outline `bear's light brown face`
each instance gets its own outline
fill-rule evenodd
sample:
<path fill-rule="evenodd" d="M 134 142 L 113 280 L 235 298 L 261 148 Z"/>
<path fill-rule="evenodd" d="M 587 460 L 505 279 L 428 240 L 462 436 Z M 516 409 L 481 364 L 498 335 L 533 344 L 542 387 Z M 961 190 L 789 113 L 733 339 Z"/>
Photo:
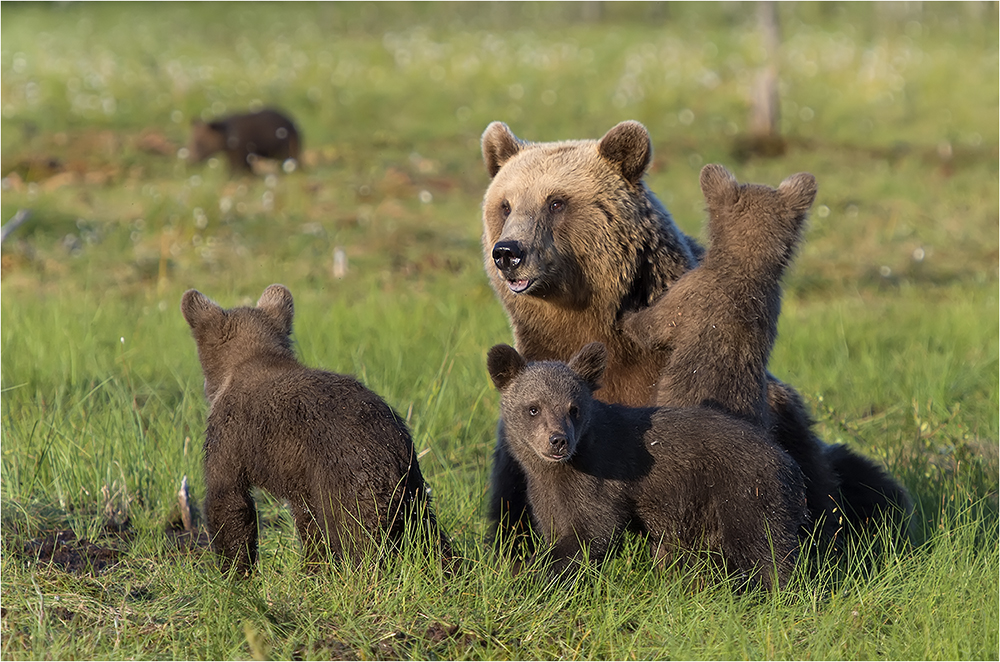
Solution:
<path fill-rule="evenodd" d="M 484 248 L 487 269 L 496 283 L 514 294 L 540 296 L 580 296 L 588 287 L 580 262 L 604 224 L 599 202 L 601 195 L 595 180 L 595 172 L 604 169 L 596 153 L 596 142 L 537 145 L 525 149 L 507 162 L 494 179 L 486 194 L 484 202 Z"/>
<path fill-rule="evenodd" d="M 225 145 L 225 137 L 223 132 L 207 123 L 200 121 L 193 121 L 191 128 L 191 133 L 188 148 L 189 154 L 188 159 L 190 163 L 197 163 L 224 149 Z"/>
<path fill-rule="evenodd" d="M 640 124 L 629 121 L 616 126 L 601 139 L 529 144 L 519 139 L 503 123 L 495 122 L 486 129 L 482 143 L 484 160 L 492 181 L 483 199 L 483 245 L 485 266 L 495 290 L 508 305 L 521 296 L 542 299 L 564 307 L 578 310 L 593 305 L 595 297 L 621 296 L 613 291 L 623 279 L 619 270 L 636 268 L 634 217 L 642 194 L 640 181 L 650 157 L 648 134 Z"/>

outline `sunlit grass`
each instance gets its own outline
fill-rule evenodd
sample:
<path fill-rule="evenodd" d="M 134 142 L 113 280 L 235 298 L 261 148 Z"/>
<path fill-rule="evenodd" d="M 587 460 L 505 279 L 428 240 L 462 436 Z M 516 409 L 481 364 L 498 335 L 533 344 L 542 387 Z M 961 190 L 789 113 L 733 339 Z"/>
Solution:
<path fill-rule="evenodd" d="M 752 4 L 606 3 L 596 20 L 576 3 L 95 4 L 3 5 L 0 100 L 4 222 L 22 207 L 33 214 L 3 245 L 0 355 L 3 659 L 25 658 L 657 658 L 995 658 L 997 653 L 998 220 L 997 25 L 995 4 L 782 4 L 781 127 L 789 145 L 784 158 L 736 160 L 733 143 L 745 130 L 750 86 L 764 57 Z M 792 172 L 812 171 L 821 186 L 804 245 L 789 276 L 772 371 L 802 390 L 827 441 L 846 443 L 883 463 L 912 491 L 917 507 L 916 548 L 888 550 L 873 571 L 858 558 L 799 574 L 781 595 L 741 596 L 701 575 L 655 571 L 635 540 L 613 561 L 567 590 L 530 571 L 515 577 L 485 550 L 483 502 L 499 404 L 485 371 L 485 351 L 511 339 L 507 321 L 483 274 L 479 203 L 487 182 L 477 142 L 488 121 L 501 119 L 527 140 L 595 137 L 629 117 L 648 125 L 655 145 L 648 181 L 686 231 L 701 237 L 705 214 L 697 173 L 706 162 L 723 162 L 742 180 L 776 184 Z M 451 576 L 420 554 L 316 576 L 303 574 L 290 519 L 279 502 L 262 498 L 262 571 L 249 583 L 228 582 L 204 548 L 187 549 L 165 531 L 184 475 L 197 502 L 204 494 L 200 456 L 206 410 L 194 343 L 177 307 L 183 291 L 193 286 L 225 306 L 251 303 L 274 281 L 288 285 L 296 298 L 295 349 L 306 364 L 357 375 L 407 419 L 441 520 L 465 561 Z M 230 179 L 223 158 L 193 166 L 178 158 L 190 120 L 265 105 L 285 107 L 302 129 L 306 150 L 300 172 Z M 59 529 L 120 552 L 112 568 L 73 571 L 32 561 L 42 538 Z M 104 529 L 129 515 L 125 542 Z M 348 267 L 335 275 L 335 253 Z"/>

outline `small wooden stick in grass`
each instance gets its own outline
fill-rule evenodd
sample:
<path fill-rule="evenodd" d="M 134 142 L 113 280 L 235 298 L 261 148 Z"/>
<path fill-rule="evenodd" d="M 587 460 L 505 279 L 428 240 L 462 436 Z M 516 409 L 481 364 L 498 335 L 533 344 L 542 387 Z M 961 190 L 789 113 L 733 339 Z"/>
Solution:
<path fill-rule="evenodd" d="M 0 228 L 0 243 L 6 240 L 9 235 L 18 227 L 28 220 L 31 215 L 31 210 L 25 209 L 19 209 L 11 219 Z"/>
<path fill-rule="evenodd" d="M 185 531 L 189 532 L 193 532 L 193 522 L 190 504 L 190 497 L 189 493 L 188 480 L 185 474 L 182 479 L 178 495 L 181 518 Z"/>

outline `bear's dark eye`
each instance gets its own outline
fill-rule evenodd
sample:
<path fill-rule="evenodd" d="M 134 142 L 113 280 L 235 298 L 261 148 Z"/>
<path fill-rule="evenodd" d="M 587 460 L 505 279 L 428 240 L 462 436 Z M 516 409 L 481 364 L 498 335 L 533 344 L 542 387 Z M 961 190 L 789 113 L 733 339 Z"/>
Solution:
<path fill-rule="evenodd" d="M 536 406 L 529 406 L 528 411 L 529 415 L 533 417 L 539 414 L 539 408 Z"/>
<path fill-rule="evenodd" d="M 500 205 L 500 209 L 502 216 L 506 218 L 510 215 L 511 211 L 511 207 L 508 201 L 504 200 Z"/>
<path fill-rule="evenodd" d="M 549 202 L 549 209 L 551 213 L 559 213 L 564 209 L 565 205 L 564 201 L 557 199 Z"/>
<path fill-rule="evenodd" d="M 572 405 L 569 409 L 569 415 L 574 419 L 578 417 L 579 411 L 578 407 L 574 405 Z"/>

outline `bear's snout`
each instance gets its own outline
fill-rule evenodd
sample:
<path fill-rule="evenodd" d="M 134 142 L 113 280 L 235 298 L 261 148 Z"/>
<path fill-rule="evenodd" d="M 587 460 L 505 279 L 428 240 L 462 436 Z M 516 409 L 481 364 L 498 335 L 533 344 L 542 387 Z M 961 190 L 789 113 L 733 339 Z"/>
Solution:
<path fill-rule="evenodd" d="M 493 260 L 505 279 L 510 290 L 517 295 L 528 289 L 531 284 L 531 280 L 527 278 L 521 278 L 517 272 L 524 260 L 525 252 L 520 242 L 515 240 L 503 240 L 496 243 L 493 248 L 492 253 Z"/>
<path fill-rule="evenodd" d="M 549 456 L 555 460 L 562 460 L 568 457 L 569 453 L 569 443 L 567 435 L 561 431 L 550 435 L 549 440 Z"/>
<path fill-rule="evenodd" d="M 523 249 L 518 241 L 499 241 L 494 246 L 492 252 L 493 259 L 498 269 L 505 271 L 515 268 L 520 265 L 524 255 Z"/>

